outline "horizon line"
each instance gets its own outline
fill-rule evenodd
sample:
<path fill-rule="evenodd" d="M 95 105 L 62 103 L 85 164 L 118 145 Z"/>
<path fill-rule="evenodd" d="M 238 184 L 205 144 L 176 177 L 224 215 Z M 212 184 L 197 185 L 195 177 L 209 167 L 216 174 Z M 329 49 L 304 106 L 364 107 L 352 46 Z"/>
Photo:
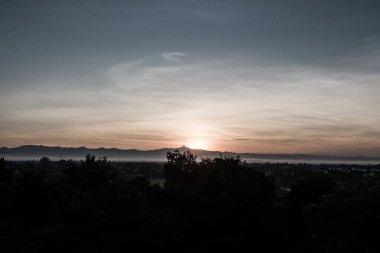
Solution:
<path fill-rule="evenodd" d="M 225 153 L 229 153 L 239 155 L 247 154 L 252 155 L 302 155 L 319 156 L 334 157 L 349 158 L 356 157 L 367 158 L 380 159 L 380 156 L 357 155 L 326 154 L 301 153 L 265 153 L 245 152 L 223 151 L 217 150 L 197 149 L 188 147 L 184 145 L 180 147 L 166 147 L 154 149 L 141 149 L 131 148 L 125 149 L 127 148 L 109 147 L 93 147 L 79 146 L 75 147 L 71 146 L 54 146 L 38 144 L 26 144 L 15 147 L 11 147 L 1 146 L 0 149 L 6 148 L 7 149 L 13 149 L 30 146 L 38 147 L 57 148 L 77 149 L 81 148 L 97 150 L 98 149 L 103 149 L 110 150 L 115 149 L 125 151 L 140 151 L 144 152 L 151 151 L 155 151 L 167 149 L 173 150 L 177 150 L 185 148 L 189 150 L 199 151 L 214 152 Z"/>

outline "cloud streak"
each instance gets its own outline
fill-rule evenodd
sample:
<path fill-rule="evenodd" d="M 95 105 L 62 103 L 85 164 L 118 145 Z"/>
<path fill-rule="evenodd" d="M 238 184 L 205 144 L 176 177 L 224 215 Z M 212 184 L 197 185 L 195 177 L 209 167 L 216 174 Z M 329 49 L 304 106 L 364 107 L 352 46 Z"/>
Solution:
<path fill-rule="evenodd" d="M 80 146 L 85 145 L 145 149 L 181 146 L 195 140 L 207 140 L 210 149 L 249 152 L 326 153 L 379 155 L 380 137 L 378 130 L 380 120 L 378 99 L 380 94 L 378 9 L 379 5 L 375 0 L 364 3 L 349 1 L 342 7 L 340 1 L 324 1 L 314 5 L 306 1 L 298 1 L 285 4 L 281 1 L 235 1 L 231 2 L 201 1 L 158 1 L 153 3 L 142 1 L 108 1 L 102 6 L 86 0 L 79 3 L 62 2 L 57 9 L 53 3 L 19 5 L 10 3 L 1 16 L 0 28 L 4 31 L 0 48 L 0 145 L 37 144 Z"/>
<path fill-rule="evenodd" d="M 171 52 L 169 53 L 165 53 L 161 54 L 161 57 L 167 61 L 172 62 L 180 62 L 182 58 L 186 56 L 186 54 L 182 52 Z"/>
<path fill-rule="evenodd" d="M 43 93 L 29 90 L 2 97 L 0 115 L 2 129 L 0 133 L 3 143 L 21 143 L 25 140 L 35 143 L 42 141 L 46 144 L 70 143 L 75 139 L 76 144 L 89 143 L 95 146 L 114 146 L 130 148 L 155 148 L 164 146 L 179 146 L 194 138 L 207 138 L 212 149 L 259 152 L 311 152 L 315 153 L 342 152 L 375 152 L 380 144 L 377 127 L 380 123 L 378 115 L 379 107 L 377 100 L 380 91 L 376 83 L 380 82 L 380 76 L 372 73 L 337 72 L 318 68 L 294 66 L 274 66 L 269 67 L 228 59 L 209 61 L 182 61 L 168 64 L 161 54 L 134 59 L 106 67 L 97 78 L 104 81 L 103 86 L 97 86 L 93 89 L 59 90 L 52 87 L 63 87 L 58 82 L 49 89 L 45 87 Z M 82 84 L 91 83 L 95 76 L 87 80 L 81 79 Z M 86 135 L 80 132 L 87 128 Z M 365 147 L 365 151 L 361 151 L 361 146 Z"/>

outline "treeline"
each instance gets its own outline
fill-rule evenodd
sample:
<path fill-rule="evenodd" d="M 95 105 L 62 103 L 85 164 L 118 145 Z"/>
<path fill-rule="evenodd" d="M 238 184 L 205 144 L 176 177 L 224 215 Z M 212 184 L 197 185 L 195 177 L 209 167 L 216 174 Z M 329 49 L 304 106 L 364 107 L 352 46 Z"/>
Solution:
<path fill-rule="evenodd" d="M 171 152 L 167 154 L 168 161 L 164 166 L 166 183 L 162 186 L 151 182 L 143 176 L 128 177 L 120 167 L 115 166 L 106 159 L 88 155 L 82 162 L 61 161 L 59 170 L 45 157 L 36 164 L 21 163 L 15 166 L 0 158 L 0 252 L 144 252 L 148 251 L 165 252 L 296 252 L 380 252 L 377 240 L 380 217 L 380 179 L 376 176 L 363 178 L 342 186 L 337 184 L 333 178 L 319 174 L 296 180 L 292 185 L 289 194 L 277 195 L 274 177 L 267 176 L 245 165 L 239 158 L 229 157 L 197 160 L 192 153 Z"/>

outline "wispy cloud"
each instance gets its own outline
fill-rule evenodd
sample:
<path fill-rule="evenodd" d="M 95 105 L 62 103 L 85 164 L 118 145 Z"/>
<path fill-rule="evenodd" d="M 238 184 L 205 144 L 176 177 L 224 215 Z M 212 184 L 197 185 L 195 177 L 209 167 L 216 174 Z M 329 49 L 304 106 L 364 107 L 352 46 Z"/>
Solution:
<path fill-rule="evenodd" d="M 186 56 L 186 54 L 182 52 L 168 52 L 170 53 L 165 53 L 161 54 L 161 57 L 167 61 L 172 62 L 177 62 L 181 61 L 181 58 Z"/>
<path fill-rule="evenodd" d="M 375 131 L 380 123 L 378 101 L 380 77 L 374 74 L 338 73 L 323 69 L 292 66 L 273 66 L 269 67 L 226 59 L 215 61 L 175 61 L 172 65 L 173 60 L 185 56 L 178 52 L 173 53 L 159 54 L 131 60 L 112 65 L 105 69 L 99 79 L 104 81 L 104 85 L 90 91 L 83 88 L 69 92 L 58 92 L 54 89 L 46 90 L 42 93 L 27 91 L 0 100 L 0 116 L 3 128 L 0 132 L 3 142 L 23 142 L 31 133 L 36 141 L 45 139 L 58 144 L 75 140 L 79 143 L 91 143 L 96 146 L 110 146 L 144 148 L 181 145 L 191 138 L 207 138 L 212 144 L 209 148 L 237 151 L 268 152 L 322 152 L 351 150 L 358 154 L 362 145 L 368 148 L 380 146 L 379 132 Z M 80 80 L 81 87 L 85 87 L 86 80 Z M 86 135 L 81 134 L 82 129 L 88 130 Z M 67 140 L 59 137 L 62 133 Z M 86 82 L 91 83 L 93 77 Z M 9 113 L 11 107 L 13 113 Z"/>

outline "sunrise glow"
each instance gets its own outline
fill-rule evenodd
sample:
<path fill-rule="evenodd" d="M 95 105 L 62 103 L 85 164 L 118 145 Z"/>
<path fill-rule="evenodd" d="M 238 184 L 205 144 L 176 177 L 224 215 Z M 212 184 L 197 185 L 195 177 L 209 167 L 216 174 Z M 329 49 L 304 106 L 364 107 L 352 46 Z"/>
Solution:
<path fill-rule="evenodd" d="M 102 1 L 84 0 L 77 1 L 26 1 L 7 1 L 6 8 L 0 8 L 0 28 L 2 32 L 0 50 L 0 147 L 15 147 L 32 144 L 53 146 L 132 149 L 147 150 L 188 146 L 192 148 L 220 151 L 264 153 L 292 153 L 380 156 L 380 107 L 378 99 L 380 95 L 380 16 L 378 12 L 379 1 L 314 1 L 306 0 L 288 1 L 209 1 L 194 0 L 188 1 L 124 1 L 116 0 Z"/>
<path fill-rule="evenodd" d="M 187 146 L 192 149 L 207 149 L 209 148 L 208 145 L 207 141 L 202 139 L 192 139 L 194 140 L 190 140 Z"/>

